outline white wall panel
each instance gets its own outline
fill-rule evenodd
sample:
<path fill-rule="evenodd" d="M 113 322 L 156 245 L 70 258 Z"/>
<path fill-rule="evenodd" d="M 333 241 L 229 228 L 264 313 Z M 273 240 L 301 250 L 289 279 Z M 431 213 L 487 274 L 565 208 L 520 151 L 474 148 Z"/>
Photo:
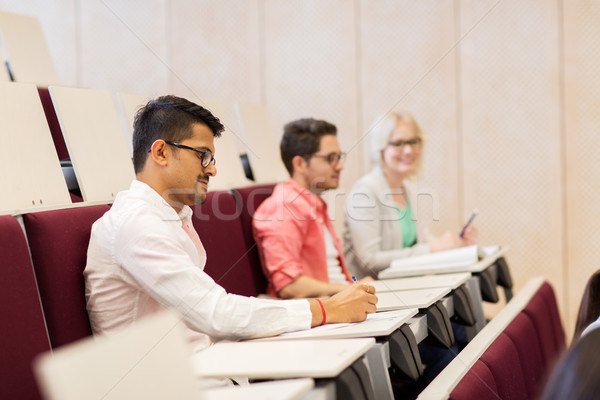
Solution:
<path fill-rule="evenodd" d="M 172 83 L 174 92 L 186 96 L 191 96 L 201 99 L 207 98 L 218 99 L 232 105 L 235 101 L 260 102 L 259 41 L 259 9 L 257 0 L 247 1 L 228 0 L 216 2 L 208 0 L 183 0 L 171 2 L 171 51 L 173 59 Z"/>
<path fill-rule="evenodd" d="M 122 91 L 154 96 L 168 92 L 168 75 L 171 68 L 169 59 L 166 27 L 167 21 L 167 0 L 129 0 L 125 2 L 116 0 L 105 0 L 103 1 L 80 1 L 79 6 L 81 15 L 80 60 L 80 77 L 79 86 L 89 88 L 108 90 L 116 92 Z"/>
<path fill-rule="evenodd" d="M 460 48 L 462 95 L 464 199 L 466 207 L 478 207 L 481 213 L 477 220 L 482 243 L 508 244 L 512 247 L 508 258 L 517 289 L 531 276 L 544 275 L 552 282 L 559 298 L 563 295 L 562 269 L 563 261 L 563 220 L 561 147 L 559 83 L 558 15 L 557 2 L 543 1 L 482 1 L 460 0 L 461 41 Z"/>
<path fill-rule="evenodd" d="M 598 166 L 600 115 L 600 76 L 598 69 L 600 58 L 600 2 L 588 1 L 564 2 L 565 101 L 565 140 L 567 191 L 567 217 L 568 269 L 566 274 L 568 315 L 568 335 L 572 334 L 577 311 L 586 282 L 592 273 L 600 267 L 600 225 L 596 216 L 600 214 L 600 170 Z"/>
<path fill-rule="evenodd" d="M 423 169 L 419 187 L 423 193 L 419 202 L 419 218 L 426 219 L 433 233 L 439 234 L 448 229 L 459 230 L 458 162 L 456 83 L 454 40 L 455 31 L 454 14 L 454 5 L 452 1 L 441 2 L 433 0 L 416 2 L 410 1 L 388 1 L 374 3 L 362 0 L 360 12 L 361 36 L 360 46 L 362 122 L 360 133 L 360 142 L 356 150 L 365 152 L 369 144 L 369 130 L 374 121 L 384 113 L 393 110 L 405 110 L 413 114 L 427 138 L 423 151 Z"/>
<path fill-rule="evenodd" d="M 343 151 L 351 150 L 357 142 L 357 137 L 356 52 L 355 10 L 352 3 L 342 0 L 323 2 L 316 0 L 295 0 L 291 1 L 265 1 L 265 70 L 266 104 L 272 112 L 277 133 L 281 136 L 284 124 L 296 119 L 310 117 L 327 120 L 337 126 L 340 145 Z M 360 157 L 358 151 L 352 150 L 349 154 L 342 173 L 339 193 L 329 193 L 327 198 L 336 228 L 340 234 L 343 221 L 343 210 L 344 194 L 358 177 Z"/>

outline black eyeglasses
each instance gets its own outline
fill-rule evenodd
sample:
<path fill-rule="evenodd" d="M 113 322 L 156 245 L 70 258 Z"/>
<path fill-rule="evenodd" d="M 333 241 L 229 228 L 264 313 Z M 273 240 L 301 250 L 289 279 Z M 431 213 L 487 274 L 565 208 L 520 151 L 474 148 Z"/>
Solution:
<path fill-rule="evenodd" d="M 401 149 L 405 147 L 405 146 L 409 146 L 412 149 L 420 149 L 422 143 L 422 139 L 420 138 L 413 138 L 415 139 L 405 140 L 400 140 L 392 142 L 388 142 L 388 145 L 396 147 Z"/>
<path fill-rule="evenodd" d="M 346 157 L 346 153 L 342 152 L 341 153 L 337 153 L 333 152 L 335 153 L 330 153 L 325 155 L 319 154 L 314 154 L 306 156 L 304 157 L 307 159 L 314 157 L 324 158 L 330 165 L 335 166 L 341 161 L 342 163 Z"/>
<path fill-rule="evenodd" d="M 207 168 L 212 161 L 216 166 L 216 160 L 214 156 L 210 150 L 202 150 L 166 140 L 165 139 L 165 143 L 178 148 L 194 151 L 198 157 L 201 161 L 202 168 Z"/>

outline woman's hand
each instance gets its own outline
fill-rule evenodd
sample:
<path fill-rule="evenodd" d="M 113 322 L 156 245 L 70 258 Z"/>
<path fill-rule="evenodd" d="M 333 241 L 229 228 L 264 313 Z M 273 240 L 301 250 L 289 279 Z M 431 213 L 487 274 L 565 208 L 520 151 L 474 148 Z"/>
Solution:
<path fill-rule="evenodd" d="M 448 231 L 442 235 L 430 242 L 430 246 L 431 252 L 434 252 L 452 249 L 460 247 L 472 245 L 476 244 L 478 236 L 478 232 L 476 226 L 470 225 L 465 231 L 462 238 L 456 233 Z"/>
<path fill-rule="evenodd" d="M 472 245 L 476 244 L 478 237 L 478 231 L 476 227 L 472 225 L 470 225 L 465 231 L 465 232 L 462 239 L 463 244 L 461 245 L 465 246 Z"/>

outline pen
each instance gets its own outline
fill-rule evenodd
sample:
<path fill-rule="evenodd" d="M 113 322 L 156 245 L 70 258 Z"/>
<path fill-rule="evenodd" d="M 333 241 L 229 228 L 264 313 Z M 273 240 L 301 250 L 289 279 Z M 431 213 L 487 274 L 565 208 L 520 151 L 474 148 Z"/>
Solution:
<path fill-rule="evenodd" d="M 358 283 L 358 282 L 355 276 L 353 274 L 352 276 L 352 281 L 353 279 L 354 283 Z"/>
<path fill-rule="evenodd" d="M 460 238 L 463 238 L 464 235 L 466 230 L 468 227 L 472 222 L 478 213 L 478 209 L 476 207 L 473 211 L 473 212 L 463 227 L 459 235 Z"/>

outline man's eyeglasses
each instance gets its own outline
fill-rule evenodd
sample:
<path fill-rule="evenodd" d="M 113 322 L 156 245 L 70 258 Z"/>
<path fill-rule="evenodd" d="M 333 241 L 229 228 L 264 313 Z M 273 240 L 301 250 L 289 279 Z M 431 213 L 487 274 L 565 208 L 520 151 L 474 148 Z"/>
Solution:
<path fill-rule="evenodd" d="M 406 146 L 408 146 L 412 149 L 420 149 L 422 144 L 422 139 L 420 138 L 413 138 L 415 139 L 405 140 L 400 140 L 392 142 L 388 142 L 388 145 L 393 146 L 397 148 L 402 149 Z"/>
<path fill-rule="evenodd" d="M 340 153 L 330 153 L 325 155 L 319 154 L 315 154 L 309 155 L 304 158 L 309 159 L 312 157 L 317 157 L 325 159 L 330 165 L 335 166 L 341 161 L 342 163 L 346 157 L 346 153 L 342 152 Z"/>
<path fill-rule="evenodd" d="M 198 157 L 201 161 L 202 168 L 207 168 L 212 161 L 216 166 L 216 160 L 214 156 L 210 150 L 202 150 L 166 140 L 165 139 L 165 143 L 172 146 L 183 149 L 194 151 Z"/>

